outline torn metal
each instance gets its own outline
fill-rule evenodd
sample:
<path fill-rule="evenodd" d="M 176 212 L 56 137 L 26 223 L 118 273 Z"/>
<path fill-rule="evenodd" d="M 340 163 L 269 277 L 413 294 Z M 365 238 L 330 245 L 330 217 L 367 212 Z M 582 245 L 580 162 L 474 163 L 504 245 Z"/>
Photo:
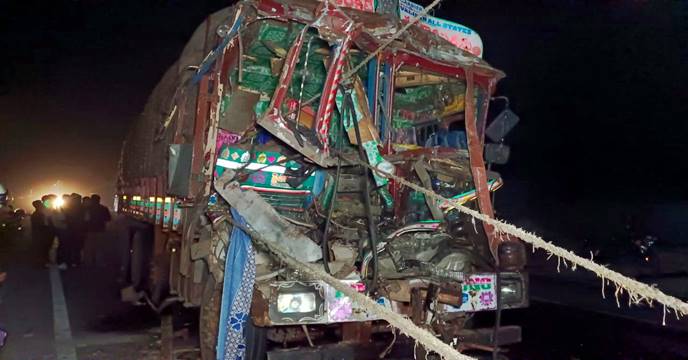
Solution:
<path fill-rule="evenodd" d="M 246 0 L 210 16 L 197 30 L 181 56 L 153 92 L 140 121 L 130 133 L 123 151 L 118 197 L 123 212 L 136 219 L 154 223 L 170 240 L 175 283 L 170 288 L 183 295 L 197 292 L 199 260 L 205 259 L 216 282 L 222 277 L 226 242 L 231 226 L 226 223 L 230 207 L 239 211 L 251 228 L 299 260 L 316 264 L 361 292 L 369 293 L 382 305 L 436 327 L 457 330 L 438 334 L 450 342 L 470 312 L 497 309 L 496 268 L 502 242 L 516 239 L 499 238 L 488 224 L 481 226 L 457 211 L 365 168 L 360 163 L 397 175 L 493 217 L 491 194 L 504 184 L 499 174 L 487 171 L 483 154 L 489 101 L 503 73 L 478 57 L 415 25 L 386 47 L 380 47 L 395 36 L 405 24 L 394 17 L 346 8 L 311 0 Z M 339 293 L 285 267 L 269 254 L 260 250 L 256 256 L 257 285 L 252 316 L 262 326 L 347 323 L 376 320 Z M 523 286 L 514 289 L 513 306 L 523 306 L 528 290 Z M 525 264 L 513 260 L 509 270 L 519 277 Z M 293 310 L 286 298 L 305 304 Z M 374 59 L 352 73 L 373 52 Z M 512 245 L 508 253 L 518 253 L 520 248 Z M 163 207 L 166 216 L 154 216 Z"/>

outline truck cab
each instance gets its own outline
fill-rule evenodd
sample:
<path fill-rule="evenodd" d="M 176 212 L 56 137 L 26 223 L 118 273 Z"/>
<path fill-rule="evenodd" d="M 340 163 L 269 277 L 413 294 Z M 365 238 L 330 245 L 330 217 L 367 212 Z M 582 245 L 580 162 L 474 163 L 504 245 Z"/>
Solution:
<path fill-rule="evenodd" d="M 393 17 L 338 6 L 330 2 L 299 0 L 247 0 L 210 16 L 194 35 L 177 62 L 154 91 L 141 118 L 128 137 L 123 148 L 116 208 L 132 224 L 122 237 L 130 245 L 129 278 L 133 289 L 156 307 L 173 298 L 200 309 L 200 335 L 202 359 L 214 359 L 226 332 L 227 290 L 235 267 L 237 221 L 290 251 L 294 258 L 318 267 L 394 312 L 403 314 L 461 351 L 490 351 L 520 340 L 520 328 L 495 326 L 478 328 L 472 318 L 529 304 L 523 243 L 498 233 L 491 227 L 458 210 L 457 203 L 494 217 L 491 194 L 504 184 L 499 174 L 486 168 L 486 163 L 503 161 L 502 144 L 486 151 L 485 136 L 498 143 L 514 122 L 513 113 L 503 113 L 488 123 L 488 109 L 498 81 L 505 75 L 478 57 L 415 25 L 397 37 L 405 23 Z M 254 244 L 240 254 L 251 259 L 241 276 L 251 278 L 250 310 L 244 332 L 246 358 L 290 359 L 314 353 L 360 359 L 380 354 L 372 350 L 393 331 L 369 311 L 324 282 L 310 279 L 297 269 L 287 267 L 273 253 Z"/>

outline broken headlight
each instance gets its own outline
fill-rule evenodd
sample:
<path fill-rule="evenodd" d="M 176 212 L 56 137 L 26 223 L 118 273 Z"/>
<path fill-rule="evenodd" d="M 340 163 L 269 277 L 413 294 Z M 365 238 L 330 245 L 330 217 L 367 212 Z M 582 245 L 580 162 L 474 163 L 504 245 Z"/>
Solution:
<path fill-rule="evenodd" d="M 526 278 L 522 273 L 502 273 L 500 280 L 500 300 L 502 303 L 502 308 L 515 308 L 524 307 L 528 305 L 527 283 Z"/>
<path fill-rule="evenodd" d="M 326 322 L 326 317 L 324 299 L 324 288 L 320 283 L 316 282 L 285 281 L 272 284 L 269 309 L 269 319 L 275 325 L 299 323 L 311 323 Z"/>
<path fill-rule="evenodd" d="M 300 313 L 309 313 L 315 311 L 316 307 L 316 297 L 314 293 L 310 292 L 311 293 L 294 293 L 278 294 L 277 303 L 277 311 L 283 314 Z"/>

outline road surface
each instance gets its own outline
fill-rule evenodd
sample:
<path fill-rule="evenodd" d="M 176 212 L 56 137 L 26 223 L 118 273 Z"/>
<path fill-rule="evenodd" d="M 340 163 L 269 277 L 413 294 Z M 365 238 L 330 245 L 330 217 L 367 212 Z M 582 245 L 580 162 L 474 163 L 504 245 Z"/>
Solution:
<path fill-rule="evenodd" d="M 161 360 L 161 333 L 160 318 L 145 306 L 134 306 L 120 302 L 117 281 L 116 249 L 112 246 L 103 248 L 110 265 L 105 267 L 85 266 L 61 272 L 56 269 L 47 269 L 37 262 L 36 252 L 32 247 L 27 233 L 10 241 L 0 243 L 0 264 L 8 270 L 8 279 L 0 289 L 0 325 L 10 333 L 6 347 L 0 350 L 0 360 Z M 562 275 L 540 269 L 531 276 L 532 303 L 530 308 L 504 312 L 503 321 L 505 325 L 521 325 L 523 329 L 523 343 L 510 348 L 507 354 L 511 360 L 613 360 L 657 360 L 688 359 L 688 322 L 667 317 L 667 326 L 661 326 L 662 314 L 659 309 L 617 307 L 610 290 L 606 300 L 601 298 L 601 290 L 594 278 L 586 275 Z M 178 359 L 198 359 L 193 356 L 183 356 Z"/>
<path fill-rule="evenodd" d="M 0 261 L 8 273 L 7 281 L 0 289 L 0 325 L 9 332 L 6 346 L 0 352 L 0 360 L 86 360 L 159 359 L 160 319 L 146 307 L 136 307 L 120 302 L 116 280 L 117 271 L 114 263 L 106 267 L 84 266 L 62 272 L 55 268 L 47 268 L 38 262 L 37 253 L 32 245 L 28 231 L 0 244 Z"/>

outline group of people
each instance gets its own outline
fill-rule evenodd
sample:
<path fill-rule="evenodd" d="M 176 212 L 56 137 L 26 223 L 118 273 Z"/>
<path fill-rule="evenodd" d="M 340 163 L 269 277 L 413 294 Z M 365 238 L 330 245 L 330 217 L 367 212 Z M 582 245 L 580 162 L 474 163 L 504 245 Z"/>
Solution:
<path fill-rule="evenodd" d="M 46 195 L 32 203 L 36 211 L 31 215 L 32 242 L 38 247 L 42 262 L 48 266 L 52 263 L 50 255 L 55 239 L 59 240 L 56 255 L 56 263 L 61 270 L 66 270 L 69 266 L 76 267 L 83 263 L 98 263 L 98 247 L 103 245 L 107 221 L 111 220 L 109 209 L 100 203 L 101 199 L 99 195 L 95 194 L 90 197 L 83 197 L 77 193 L 63 195 L 60 199 L 55 195 Z"/>

